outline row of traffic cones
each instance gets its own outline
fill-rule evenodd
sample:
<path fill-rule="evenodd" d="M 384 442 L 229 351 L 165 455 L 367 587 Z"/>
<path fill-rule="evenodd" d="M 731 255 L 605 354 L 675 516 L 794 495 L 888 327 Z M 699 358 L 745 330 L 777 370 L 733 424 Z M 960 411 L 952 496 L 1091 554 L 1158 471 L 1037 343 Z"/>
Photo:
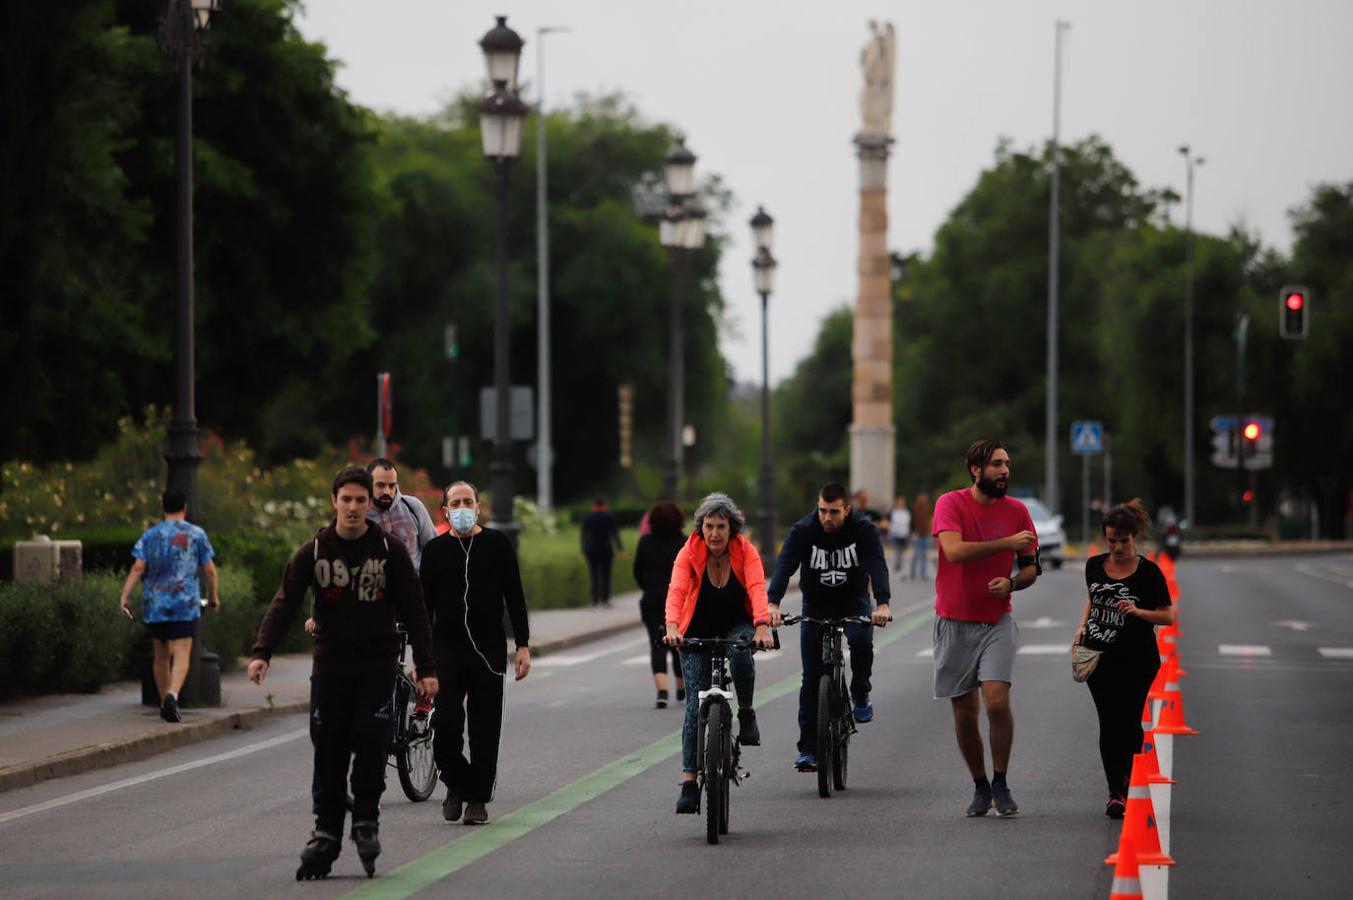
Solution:
<path fill-rule="evenodd" d="M 1134 757 L 1118 850 L 1107 858 L 1104 863 L 1115 866 L 1110 900 L 1128 900 L 1163 895 L 1166 883 L 1163 873 L 1176 862 L 1169 852 L 1170 793 L 1172 784 L 1173 742 L 1174 736 L 1197 734 L 1186 722 L 1179 681 L 1186 673 L 1179 666 L 1177 641 L 1179 634 L 1178 602 L 1180 595 L 1173 562 L 1167 555 L 1158 553 L 1154 560 L 1164 573 L 1176 616 L 1174 624 L 1157 630 L 1157 641 L 1161 664 L 1142 713 L 1143 747 Z M 1159 875 L 1160 881 L 1143 875 Z"/>

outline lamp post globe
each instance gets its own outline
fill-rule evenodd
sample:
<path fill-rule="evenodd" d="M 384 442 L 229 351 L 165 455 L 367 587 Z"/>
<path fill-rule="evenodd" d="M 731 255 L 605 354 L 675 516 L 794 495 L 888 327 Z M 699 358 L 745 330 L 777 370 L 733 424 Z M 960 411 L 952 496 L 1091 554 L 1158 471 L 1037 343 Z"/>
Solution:
<path fill-rule="evenodd" d="M 749 223 L 753 231 L 754 245 L 758 250 L 771 250 L 773 245 L 773 230 L 774 220 L 762 207 L 758 206 L 757 212 L 751 219 Z"/>
<path fill-rule="evenodd" d="M 670 200 L 676 201 L 695 194 L 695 167 L 698 157 L 684 145 L 684 137 L 678 137 L 675 145 L 664 158 L 664 175 Z"/>
<path fill-rule="evenodd" d="M 496 16 L 496 25 L 481 38 L 479 45 L 483 53 L 486 67 L 487 79 L 490 84 L 503 83 L 508 91 L 516 91 L 521 52 L 525 42 L 520 35 L 506 25 L 506 16 Z"/>
<path fill-rule="evenodd" d="M 682 439 L 684 420 L 684 288 L 693 253 L 704 245 L 707 213 L 696 197 L 695 154 L 686 147 L 683 138 L 678 138 L 675 145 L 663 158 L 664 178 L 667 190 L 667 209 L 659 225 L 659 242 L 667 249 L 672 273 L 672 286 L 669 327 L 668 416 L 668 451 L 664 466 L 661 498 L 675 501 L 678 495 L 679 474 L 683 466 L 685 449 Z"/>

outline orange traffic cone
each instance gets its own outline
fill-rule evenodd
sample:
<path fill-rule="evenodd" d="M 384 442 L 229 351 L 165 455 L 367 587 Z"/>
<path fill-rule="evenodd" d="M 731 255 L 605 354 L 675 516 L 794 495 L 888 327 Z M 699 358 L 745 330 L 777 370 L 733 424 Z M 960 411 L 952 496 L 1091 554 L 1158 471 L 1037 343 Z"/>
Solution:
<path fill-rule="evenodd" d="M 1155 732 L 1162 734 L 1196 734 L 1200 733 L 1187 725 L 1184 714 L 1183 704 L 1176 673 L 1167 673 L 1163 694 L 1163 705 Z M 1170 667 L 1177 670 L 1177 666 Z"/>
<path fill-rule="evenodd" d="M 1146 777 L 1146 764 L 1143 754 L 1135 754 L 1134 758 L 1120 843 L 1120 850 L 1106 858 L 1106 864 L 1114 864 L 1120 861 L 1125 844 L 1137 851 L 1137 864 L 1175 866 L 1175 861 L 1161 850 L 1153 806 Z"/>
<path fill-rule="evenodd" d="M 1152 729 L 1144 727 L 1144 735 L 1141 756 L 1145 757 L 1146 771 L 1146 778 L 1148 785 L 1157 784 L 1174 785 L 1176 781 L 1162 772 L 1156 751 L 1156 739 Z"/>
<path fill-rule="evenodd" d="M 1133 840 L 1125 834 L 1120 843 L 1109 900 L 1139 900 L 1143 897 L 1138 859 Z"/>

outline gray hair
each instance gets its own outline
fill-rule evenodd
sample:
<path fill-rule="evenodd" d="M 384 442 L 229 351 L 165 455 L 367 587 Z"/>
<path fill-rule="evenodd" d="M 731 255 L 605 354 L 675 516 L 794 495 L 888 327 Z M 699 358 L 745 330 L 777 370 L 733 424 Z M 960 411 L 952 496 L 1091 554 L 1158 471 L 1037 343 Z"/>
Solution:
<path fill-rule="evenodd" d="M 739 534 L 745 524 L 745 515 L 729 496 L 721 492 L 712 492 L 703 498 L 697 507 L 694 517 L 696 532 L 703 534 L 702 530 L 705 519 L 710 516 L 724 517 L 728 520 L 730 527 L 730 537 Z"/>

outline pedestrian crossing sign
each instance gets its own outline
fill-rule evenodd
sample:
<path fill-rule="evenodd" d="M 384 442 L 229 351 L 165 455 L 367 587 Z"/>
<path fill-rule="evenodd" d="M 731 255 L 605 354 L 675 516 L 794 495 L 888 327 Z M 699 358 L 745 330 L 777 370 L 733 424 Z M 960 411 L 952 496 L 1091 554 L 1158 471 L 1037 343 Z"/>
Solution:
<path fill-rule="evenodd" d="M 1100 455 L 1103 451 L 1103 425 L 1102 421 L 1082 420 L 1073 422 L 1071 428 L 1071 449 L 1073 454 L 1082 455 Z"/>

